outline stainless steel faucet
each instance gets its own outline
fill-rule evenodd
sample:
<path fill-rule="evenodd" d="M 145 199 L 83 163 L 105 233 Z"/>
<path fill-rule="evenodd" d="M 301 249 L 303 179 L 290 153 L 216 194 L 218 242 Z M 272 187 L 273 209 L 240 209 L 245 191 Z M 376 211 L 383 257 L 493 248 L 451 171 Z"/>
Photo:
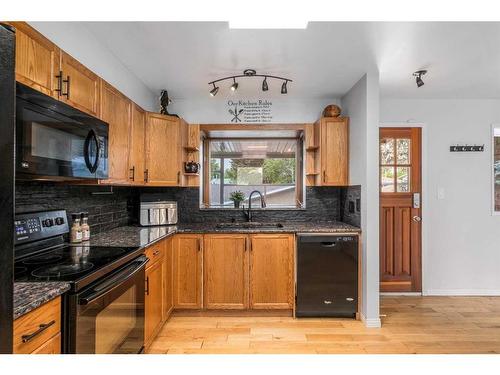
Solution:
<path fill-rule="evenodd" d="M 261 200 L 261 208 L 265 208 L 266 207 L 266 203 L 265 199 L 263 195 L 260 191 L 256 190 L 255 190 L 250 193 L 249 197 L 248 208 L 246 212 L 244 208 L 243 207 L 243 212 L 244 212 L 248 222 L 251 222 L 252 220 L 252 197 L 254 193 L 256 193 L 260 196 Z"/>

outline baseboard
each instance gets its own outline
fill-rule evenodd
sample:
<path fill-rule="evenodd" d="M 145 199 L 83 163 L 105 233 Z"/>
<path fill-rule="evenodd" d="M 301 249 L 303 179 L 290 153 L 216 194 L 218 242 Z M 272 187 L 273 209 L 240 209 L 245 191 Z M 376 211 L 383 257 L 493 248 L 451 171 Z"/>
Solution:
<path fill-rule="evenodd" d="M 422 296 L 422 293 L 420 292 L 382 292 L 381 291 L 380 296 Z"/>
<path fill-rule="evenodd" d="M 430 289 L 423 292 L 423 296 L 500 296 L 500 290 L 496 289 Z"/>
<path fill-rule="evenodd" d="M 375 318 L 367 319 L 361 312 L 361 319 L 367 328 L 380 328 L 381 326 L 381 322 L 380 318 Z"/>

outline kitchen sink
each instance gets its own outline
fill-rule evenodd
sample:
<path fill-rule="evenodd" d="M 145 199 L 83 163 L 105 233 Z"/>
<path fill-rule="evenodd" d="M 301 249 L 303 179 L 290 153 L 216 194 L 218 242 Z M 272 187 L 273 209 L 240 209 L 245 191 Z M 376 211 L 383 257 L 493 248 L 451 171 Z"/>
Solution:
<path fill-rule="evenodd" d="M 220 223 L 216 225 L 216 228 L 221 229 L 276 229 L 283 228 L 283 224 L 279 223 L 271 223 L 249 222 L 244 222 L 242 223 Z"/>

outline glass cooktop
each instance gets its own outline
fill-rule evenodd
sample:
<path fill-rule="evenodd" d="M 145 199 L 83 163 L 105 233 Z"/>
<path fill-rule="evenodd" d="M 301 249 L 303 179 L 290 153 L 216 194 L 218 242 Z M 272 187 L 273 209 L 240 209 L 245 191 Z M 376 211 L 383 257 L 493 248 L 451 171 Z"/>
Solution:
<path fill-rule="evenodd" d="M 64 245 L 16 261 L 14 272 L 16 281 L 64 281 L 73 282 L 82 279 L 107 267 L 119 260 L 138 251 L 138 248 L 118 247 L 104 247 L 85 245 Z"/>

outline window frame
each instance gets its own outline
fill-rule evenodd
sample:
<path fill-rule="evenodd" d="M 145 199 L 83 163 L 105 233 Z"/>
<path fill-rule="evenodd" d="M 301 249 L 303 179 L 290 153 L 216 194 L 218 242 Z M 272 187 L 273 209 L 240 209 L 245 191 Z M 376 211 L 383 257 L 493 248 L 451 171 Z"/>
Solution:
<path fill-rule="evenodd" d="M 305 166 L 304 159 L 305 155 L 304 146 L 304 137 L 302 130 L 297 137 L 253 137 L 203 137 L 202 183 L 201 186 L 202 191 L 200 195 L 201 199 L 200 208 L 204 209 L 221 210 L 242 210 L 238 208 L 223 206 L 210 206 L 211 188 L 211 177 L 210 162 L 211 158 L 210 143 L 214 141 L 240 140 L 244 141 L 261 140 L 279 140 L 292 139 L 298 142 L 295 153 L 295 206 L 256 208 L 264 210 L 296 210 L 305 209 L 305 188 L 306 184 L 305 175 Z M 220 169 L 224 168 L 221 162 Z"/>

